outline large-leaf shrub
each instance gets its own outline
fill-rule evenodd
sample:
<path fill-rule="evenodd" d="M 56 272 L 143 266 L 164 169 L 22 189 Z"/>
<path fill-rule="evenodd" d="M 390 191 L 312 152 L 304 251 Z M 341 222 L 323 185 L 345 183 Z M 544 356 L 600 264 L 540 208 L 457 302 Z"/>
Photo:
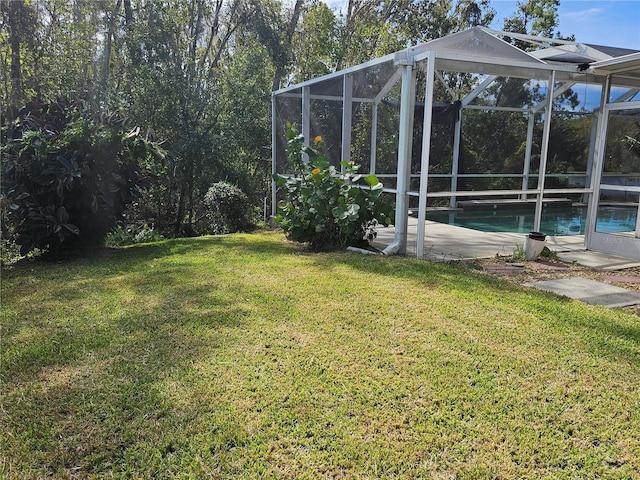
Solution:
<path fill-rule="evenodd" d="M 77 248 L 98 246 L 121 219 L 127 206 L 143 189 L 151 186 L 152 178 L 140 172 L 140 163 L 150 155 L 161 154 L 160 150 L 141 136 L 139 127 L 127 131 L 124 119 L 117 115 L 91 109 L 84 101 L 70 102 L 59 101 L 49 104 L 33 102 L 22 108 L 17 118 L 3 126 L 2 160 L 4 169 L 2 180 L 3 196 L 9 204 L 8 221 L 23 255 L 36 248 L 55 254 Z"/>
<path fill-rule="evenodd" d="M 332 166 L 320 152 L 323 146 L 322 137 L 315 137 L 313 146 L 305 146 L 303 136 L 289 123 L 285 132 L 288 142 L 288 158 L 295 175 L 287 177 L 275 174 L 274 178 L 280 191 L 284 191 L 287 199 L 280 203 L 275 221 L 287 234 L 289 238 L 295 241 L 309 244 L 313 250 L 328 250 L 339 249 L 349 246 L 367 246 L 376 236 L 377 226 L 387 226 L 392 223 L 393 211 L 392 207 L 381 200 L 383 185 L 375 175 L 362 176 L 358 174 L 359 166 L 349 162 L 341 162 L 341 171 Z"/>

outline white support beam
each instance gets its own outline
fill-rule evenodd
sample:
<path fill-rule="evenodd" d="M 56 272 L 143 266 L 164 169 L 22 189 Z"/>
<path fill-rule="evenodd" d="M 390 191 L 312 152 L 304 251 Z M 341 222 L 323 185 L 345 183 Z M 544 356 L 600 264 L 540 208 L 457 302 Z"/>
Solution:
<path fill-rule="evenodd" d="M 432 122 L 433 108 L 433 95 L 435 76 L 435 54 L 427 56 L 426 67 L 426 77 L 424 119 L 423 123 L 422 144 L 419 196 L 419 202 L 418 221 L 416 243 L 416 254 L 417 258 L 424 258 L 424 252 L 425 234 L 426 216 L 429 172 Z"/>
<path fill-rule="evenodd" d="M 377 134 L 378 112 L 378 103 L 376 102 L 372 104 L 372 126 L 371 130 L 370 151 L 370 174 L 375 174 L 377 166 Z"/>
<path fill-rule="evenodd" d="M 373 99 L 375 103 L 380 103 L 382 100 L 389 92 L 393 87 L 400 79 L 402 76 L 403 69 L 398 68 L 390 78 L 387 82 Z"/>
<path fill-rule="evenodd" d="M 353 81 L 352 75 L 345 75 L 343 78 L 343 104 L 341 148 L 341 160 L 344 161 L 349 162 L 351 158 L 352 119 L 352 103 Z M 344 171 L 344 167 L 341 167 L 342 171 Z"/>
<path fill-rule="evenodd" d="M 275 95 L 272 95 L 271 100 L 271 105 L 272 139 L 271 143 L 272 155 L 272 171 L 271 190 L 272 188 L 271 197 L 271 215 L 275 216 L 277 212 L 277 191 L 274 176 L 277 172 L 276 164 L 277 166 L 277 120 L 276 99 Z"/>
<path fill-rule="evenodd" d="M 494 75 L 487 77 L 462 100 L 462 107 L 466 107 L 482 93 L 489 85 L 495 81 L 498 77 Z"/>
<path fill-rule="evenodd" d="M 334 72 L 309 80 L 277 90 L 275 93 L 278 96 L 282 95 L 306 86 L 314 86 L 343 76 L 344 75 L 372 68 L 392 62 L 397 59 L 397 53 L 394 53 L 380 57 L 358 65 L 356 65 L 340 71 Z"/>
<path fill-rule="evenodd" d="M 557 88 L 553 92 L 553 98 L 556 98 L 563 93 L 572 88 L 575 84 L 575 82 L 568 82 L 562 84 Z M 532 112 L 538 112 L 544 108 L 546 104 L 546 101 L 538 104 L 532 107 Z"/>
<path fill-rule="evenodd" d="M 502 107 L 487 105 L 469 105 L 463 108 L 470 110 L 491 111 L 500 111 L 518 113 L 525 113 L 528 109 L 525 107 Z"/>
<path fill-rule="evenodd" d="M 523 40 L 535 45 L 572 45 L 576 43 L 575 41 L 556 39 L 517 33 L 496 30 L 490 29 L 486 27 L 479 27 L 483 30 L 498 37 L 507 37 L 515 39 Z"/>
<path fill-rule="evenodd" d="M 310 143 L 310 128 L 311 108 L 310 87 L 306 86 L 302 88 L 302 134 L 304 138 L 304 145 L 309 147 Z M 303 161 L 308 164 L 309 158 L 307 154 L 303 154 Z"/>
<path fill-rule="evenodd" d="M 538 188 L 538 193 L 536 201 L 534 224 L 534 230 L 539 232 L 541 224 L 541 218 L 543 206 L 545 178 L 546 172 L 546 167 L 548 156 L 551 121 L 553 113 L 553 86 L 555 83 L 555 71 L 551 71 L 549 75 L 547 91 L 547 99 L 541 146 L 541 153 L 539 169 Z"/>
<path fill-rule="evenodd" d="M 526 146 L 523 170 L 522 189 L 525 190 L 529 188 L 531 157 L 532 150 L 534 129 L 535 123 L 535 115 L 533 112 L 529 112 Z M 525 193 L 521 195 L 521 199 L 527 199 L 527 194 Z"/>
<path fill-rule="evenodd" d="M 456 193 L 458 184 L 461 141 L 462 119 L 463 110 L 461 108 L 458 113 L 458 118 L 454 127 L 454 136 L 451 178 L 451 191 Z M 457 199 L 454 194 L 450 199 L 450 208 L 456 208 Z"/>
<path fill-rule="evenodd" d="M 635 88 L 627 90 L 627 91 L 623 94 L 618 97 L 611 102 L 612 103 L 625 102 L 629 100 L 639 93 L 640 89 Z"/>
<path fill-rule="evenodd" d="M 402 71 L 402 85 L 400 105 L 400 115 L 398 147 L 398 157 L 395 216 L 394 224 L 395 228 L 394 242 L 383 250 L 383 254 L 388 255 L 398 253 L 402 254 L 406 253 L 408 225 L 408 193 L 411 167 L 412 133 L 415 104 L 415 89 L 416 77 L 413 62 L 408 61 L 400 63 Z"/>
<path fill-rule="evenodd" d="M 591 187 L 594 192 L 590 195 L 587 207 L 587 216 L 585 230 L 585 248 L 590 249 L 596 229 L 598 207 L 600 194 L 600 186 L 604 161 L 604 152 L 606 140 L 606 132 L 608 120 L 606 106 L 609 99 L 611 88 L 611 77 L 609 74 L 601 93 L 600 109 L 597 117 L 596 136 L 594 143 L 593 159 L 591 171 Z"/>
<path fill-rule="evenodd" d="M 593 174 L 593 169 L 595 160 L 594 158 L 596 147 L 595 148 L 596 143 L 599 120 L 602 114 L 602 109 L 596 109 L 593 115 L 589 142 L 589 146 L 586 169 L 585 172 L 585 187 L 589 187 L 593 188 L 592 182 Z M 590 199 L 590 195 L 586 194 L 583 197 L 583 201 L 589 206 Z"/>
<path fill-rule="evenodd" d="M 440 83 L 441 83 L 450 96 L 452 101 L 454 101 L 458 100 L 456 93 L 453 91 L 445 81 L 444 77 L 442 76 L 440 72 L 436 71 L 435 74 Z"/>
<path fill-rule="evenodd" d="M 310 94 L 310 98 L 313 100 L 338 101 L 343 101 L 343 96 L 341 95 Z M 277 96 L 280 98 L 302 98 L 302 93 L 284 93 Z M 357 97 L 353 97 L 352 100 L 358 103 L 371 103 L 375 100 L 371 98 Z"/>

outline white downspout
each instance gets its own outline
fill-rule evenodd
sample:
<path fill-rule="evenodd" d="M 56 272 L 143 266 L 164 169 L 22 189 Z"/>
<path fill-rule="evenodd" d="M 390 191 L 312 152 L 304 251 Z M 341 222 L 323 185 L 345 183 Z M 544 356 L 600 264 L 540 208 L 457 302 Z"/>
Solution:
<path fill-rule="evenodd" d="M 398 155 L 398 163 L 396 193 L 395 226 L 395 233 L 393 242 L 382 251 L 383 255 L 390 255 L 398 253 L 405 253 L 407 241 L 408 219 L 408 197 L 407 192 L 409 184 L 411 157 L 412 131 L 415 99 L 415 74 L 412 61 L 408 58 L 402 62 L 397 63 L 402 66 L 402 79 L 400 113 Z"/>

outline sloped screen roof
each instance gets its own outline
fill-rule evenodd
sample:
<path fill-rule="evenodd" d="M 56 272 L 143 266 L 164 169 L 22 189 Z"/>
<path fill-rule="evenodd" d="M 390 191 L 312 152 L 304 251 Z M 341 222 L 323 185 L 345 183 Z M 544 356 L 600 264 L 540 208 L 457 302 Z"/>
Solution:
<path fill-rule="evenodd" d="M 525 52 L 502 40 L 486 32 L 478 26 L 470 29 L 444 37 L 424 43 L 416 48 L 416 52 L 423 51 L 433 51 L 443 54 L 463 55 L 470 58 L 476 58 L 481 61 L 487 61 L 494 62 L 498 60 L 521 63 L 531 63 L 544 66 L 544 62 L 533 57 Z M 448 55 L 438 55 L 445 57 Z"/>
<path fill-rule="evenodd" d="M 538 78 L 546 78 L 550 69 L 563 70 L 568 75 L 573 72 L 573 66 L 552 67 L 542 60 L 506 42 L 482 27 L 475 27 L 468 30 L 437 39 L 418 46 L 414 50 L 417 54 L 415 59 L 420 60 L 427 56 L 427 52 L 435 52 L 436 58 L 436 65 L 438 69 L 458 72 L 496 75 L 531 79 Z"/>
<path fill-rule="evenodd" d="M 353 99 L 373 99 L 389 82 L 403 60 L 420 63 L 432 55 L 436 57 L 436 69 L 445 71 L 491 75 L 530 79 L 546 79 L 550 71 L 556 70 L 556 81 L 572 81 L 579 72 L 578 65 L 598 60 L 592 55 L 597 50 L 599 56 L 616 56 L 630 52 L 626 49 L 598 46 L 586 46 L 582 44 L 563 41 L 562 45 L 533 53 L 528 53 L 498 37 L 509 37 L 509 32 L 495 32 L 482 27 L 475 27 L 470 29 L 424 43 L 420 45 L 356 66 L 277 91 L 276 95 L 301 95 L 303 86 L 309 86 L 312 96 L 341 96 L 343 79 L 345 75 L 353 76 Z M 552 43 L 553 39 L 545 39 Z"/>

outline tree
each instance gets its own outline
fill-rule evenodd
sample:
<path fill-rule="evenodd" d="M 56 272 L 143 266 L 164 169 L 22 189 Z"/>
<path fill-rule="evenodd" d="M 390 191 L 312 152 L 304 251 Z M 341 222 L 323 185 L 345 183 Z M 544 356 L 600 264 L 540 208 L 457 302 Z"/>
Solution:
<path fill-rule="evenodd" d="M 304 10 L 302 18 L 297 30 L 293 36 L 291 47 L 295 56 L 295 62 L 292 71 L 296 81 L 303 81 L 333 72 L 339 63 L 340 48 L 340 24 L 338 19 L 326 3 L 315 1 Z"/>
<path fill-rule="evenodd" d="M 13 78 L 15 82 L 9 83 L 2 102 L 6 105 L 19 105 L 26 99 L 41 98 L 71 97 L 94 92 L 98 39 L 102 31 L 102 13 L 93 2 L 64 2 L 57 0 L 40 0 L 36 2 L 21 0 L 3 0 L 2 5 L 3 22 L 9 33 L 9 41 L 6 32 L 0 32 L 2 62 L 0 66 L 3 78 Z M 18 58 L 21 71 L 18 74 Z"/>
<path fill-rule="evenodd" d="M 522 2 L 517 2 L 517 9 L 513 16 L 505 20 L 504 25 L 504 30 L 509 32 L 541 36 L 550 38 L 555 35 L 558 24 L 558 8 L 560 4 L 560 0 L 527 0 Z M 533 48 L 530 44 L 518 41 L 514 43 L 520 48 L 526 51 Z"/>
<path fill-rule="evenodd" d="M 113 43 L 118 53 L 116 75 L 123 80 L 112 89 L 111 101 L 120 103 L 139 122 L 148 125 L 156 137 L 162 138 L 170 147 L 168 156 L 162 163 L 154 166 L 161 180 L 154 194 L 148 199 L 155 205 L 139 208 L 140 212 L 154 212 L 154 223 L 167 232 L 176 235 L 197 233 L 194 225 L 201 212 L 206 191 L 213 182 L 225 179 L 225 172 L 234 169 L 235 161 L 229 161 L 229 152 L 224 152 L 220 126 L 220 120 L 229 104 L 222 95 L 225 73 L 234 60 L 231 51 L 239 48 L 238 35 L 253 13 L 251 6 L 238 0 L 227 3 L 181 0 L 169 4 L 141 3 L 128 20 L 122 36 Z"/>

